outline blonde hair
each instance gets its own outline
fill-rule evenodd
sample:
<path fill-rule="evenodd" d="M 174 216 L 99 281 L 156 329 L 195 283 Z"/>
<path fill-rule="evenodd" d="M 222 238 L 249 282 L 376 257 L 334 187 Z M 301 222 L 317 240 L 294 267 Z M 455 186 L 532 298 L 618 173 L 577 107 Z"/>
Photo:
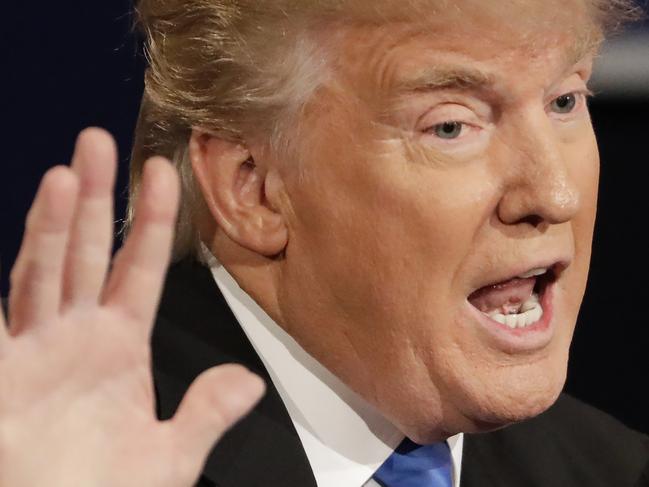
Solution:
<path fill-rule="evenodd" d="M 399 1 L 333 0 L 140 0 L 137 8 L 138 22 L 145 36 L 145 51 L 149 65 L 145 77 L 145 91 L 137 129 L 131 166 L 130 200 L 127 227 L 133 219 L 133 203 L 137 197 L 144 161 L 152 155 L 162 155 L 172 160 L 180 173 L 182 185 L 181 205 L 177 225 L 173 259 L 177 260 L 189 255 L 200 256 L 200 236 L 196 225 L 197 217 L 205 209 L 201 194 L 196 186 L 188 156 L 188 142 L 194 127 L 229 140 L 240 140 L 251 134 L 267 136 L 269 140 L 278 143 L 298 117 L 299 110 L 327 77 L 327 49 L 313 33 L 331 21 L 381 22 L 408 14 L 418 16 L 423 7 L 429 15 L 434 7 L 440 11 L 458 3 L 451 0 L 403 0 Z M 584 0 L 595 26 L 602 32 L 615 30 L 625 21 L 639 15 L 631 0 Z M 514 3 L 531 5 L 529 0 L 509 0 Z M 490 3 L 478 0 L 478 4 Z"/>

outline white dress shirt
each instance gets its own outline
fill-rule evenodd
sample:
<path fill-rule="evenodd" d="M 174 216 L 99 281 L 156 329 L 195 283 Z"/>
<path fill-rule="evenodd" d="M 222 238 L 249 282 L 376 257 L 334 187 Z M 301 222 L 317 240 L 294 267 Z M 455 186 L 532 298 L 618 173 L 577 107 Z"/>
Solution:
<path fill-rule="evenodd" d="M 307 353 L 246 294 L 227 271 L 212 259 L 210 265 L 216 282 L 239 323 L 263 362 L 291 417 L 304 448 L 319 487 L 370 487 L 376 484 L 370 479 L 374 473 L 393 452 L 405 436 L 358 395 Z M 451 450 L 453 465 L 454 487 L 459 487 L 461 467 L 463 438 L 461 434 L 447 440 Z"/>

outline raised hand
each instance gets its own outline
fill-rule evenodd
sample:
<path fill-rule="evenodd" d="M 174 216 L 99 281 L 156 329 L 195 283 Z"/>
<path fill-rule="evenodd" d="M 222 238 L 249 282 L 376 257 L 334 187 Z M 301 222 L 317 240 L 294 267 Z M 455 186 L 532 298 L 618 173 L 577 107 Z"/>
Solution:
<path fill-rule="evenodd" d="M 179 190 L 177 174 L 166 160 L 153 158 L 146 165 L 133 229 L 108 274 L 112 241 L 112 197 L 116 160 L 115 145 L 108 133 L 91 128 L 80 135 L 71 168 L 57 167 L 46 173 L 27 219 L 24 241 L 11 276 L 10 313 L 7 328 L 0 312 L 0 487 L 189 486 L 195 482 L 208 453 L 223 432 L 250 409 L 263 392 L 263 382 L 240 366 L 226 366 L 205 371 L 192 385 L 173 420 L 161 422 L 156 419 L 150 360 L 149 336 L 169 258 Z"/>

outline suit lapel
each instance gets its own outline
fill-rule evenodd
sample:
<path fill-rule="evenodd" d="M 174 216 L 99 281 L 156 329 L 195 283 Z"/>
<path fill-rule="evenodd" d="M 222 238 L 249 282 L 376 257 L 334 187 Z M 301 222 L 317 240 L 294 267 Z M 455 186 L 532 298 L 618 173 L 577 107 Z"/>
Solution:
<path fill-rule="evenodd" d="M 154 379 L 158 403 L 158 415 L 162 420 L 172 417 L 191 382 L 202 372 L 214 366 L 226 363 L 239 363 L 264 378 L 267 384 L 267 394 L 251 414 L 226 434 L 209 456 L 199 485 L 225 487 L 280 487 L 293 486 L 316 487 L 316 483 L 304 450 L 288 413 L 263 364 L 237 322 L 215 283 L 209 269 L 195 262 L 185 261 L 172 267 L 169 271 L 152 340 Z"/>

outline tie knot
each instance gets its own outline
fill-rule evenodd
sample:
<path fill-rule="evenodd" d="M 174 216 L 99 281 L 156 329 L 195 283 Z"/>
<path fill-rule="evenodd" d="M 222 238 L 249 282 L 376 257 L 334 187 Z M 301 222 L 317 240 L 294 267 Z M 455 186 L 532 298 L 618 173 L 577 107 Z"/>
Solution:
<path fill-rule="evenodd" d="M 446 441 L 429 445 L 418 445 L 406 438 L 377 471 L 373 478 L 384 487 L 452 487 L 452 463 L 450 450 Z"/>

